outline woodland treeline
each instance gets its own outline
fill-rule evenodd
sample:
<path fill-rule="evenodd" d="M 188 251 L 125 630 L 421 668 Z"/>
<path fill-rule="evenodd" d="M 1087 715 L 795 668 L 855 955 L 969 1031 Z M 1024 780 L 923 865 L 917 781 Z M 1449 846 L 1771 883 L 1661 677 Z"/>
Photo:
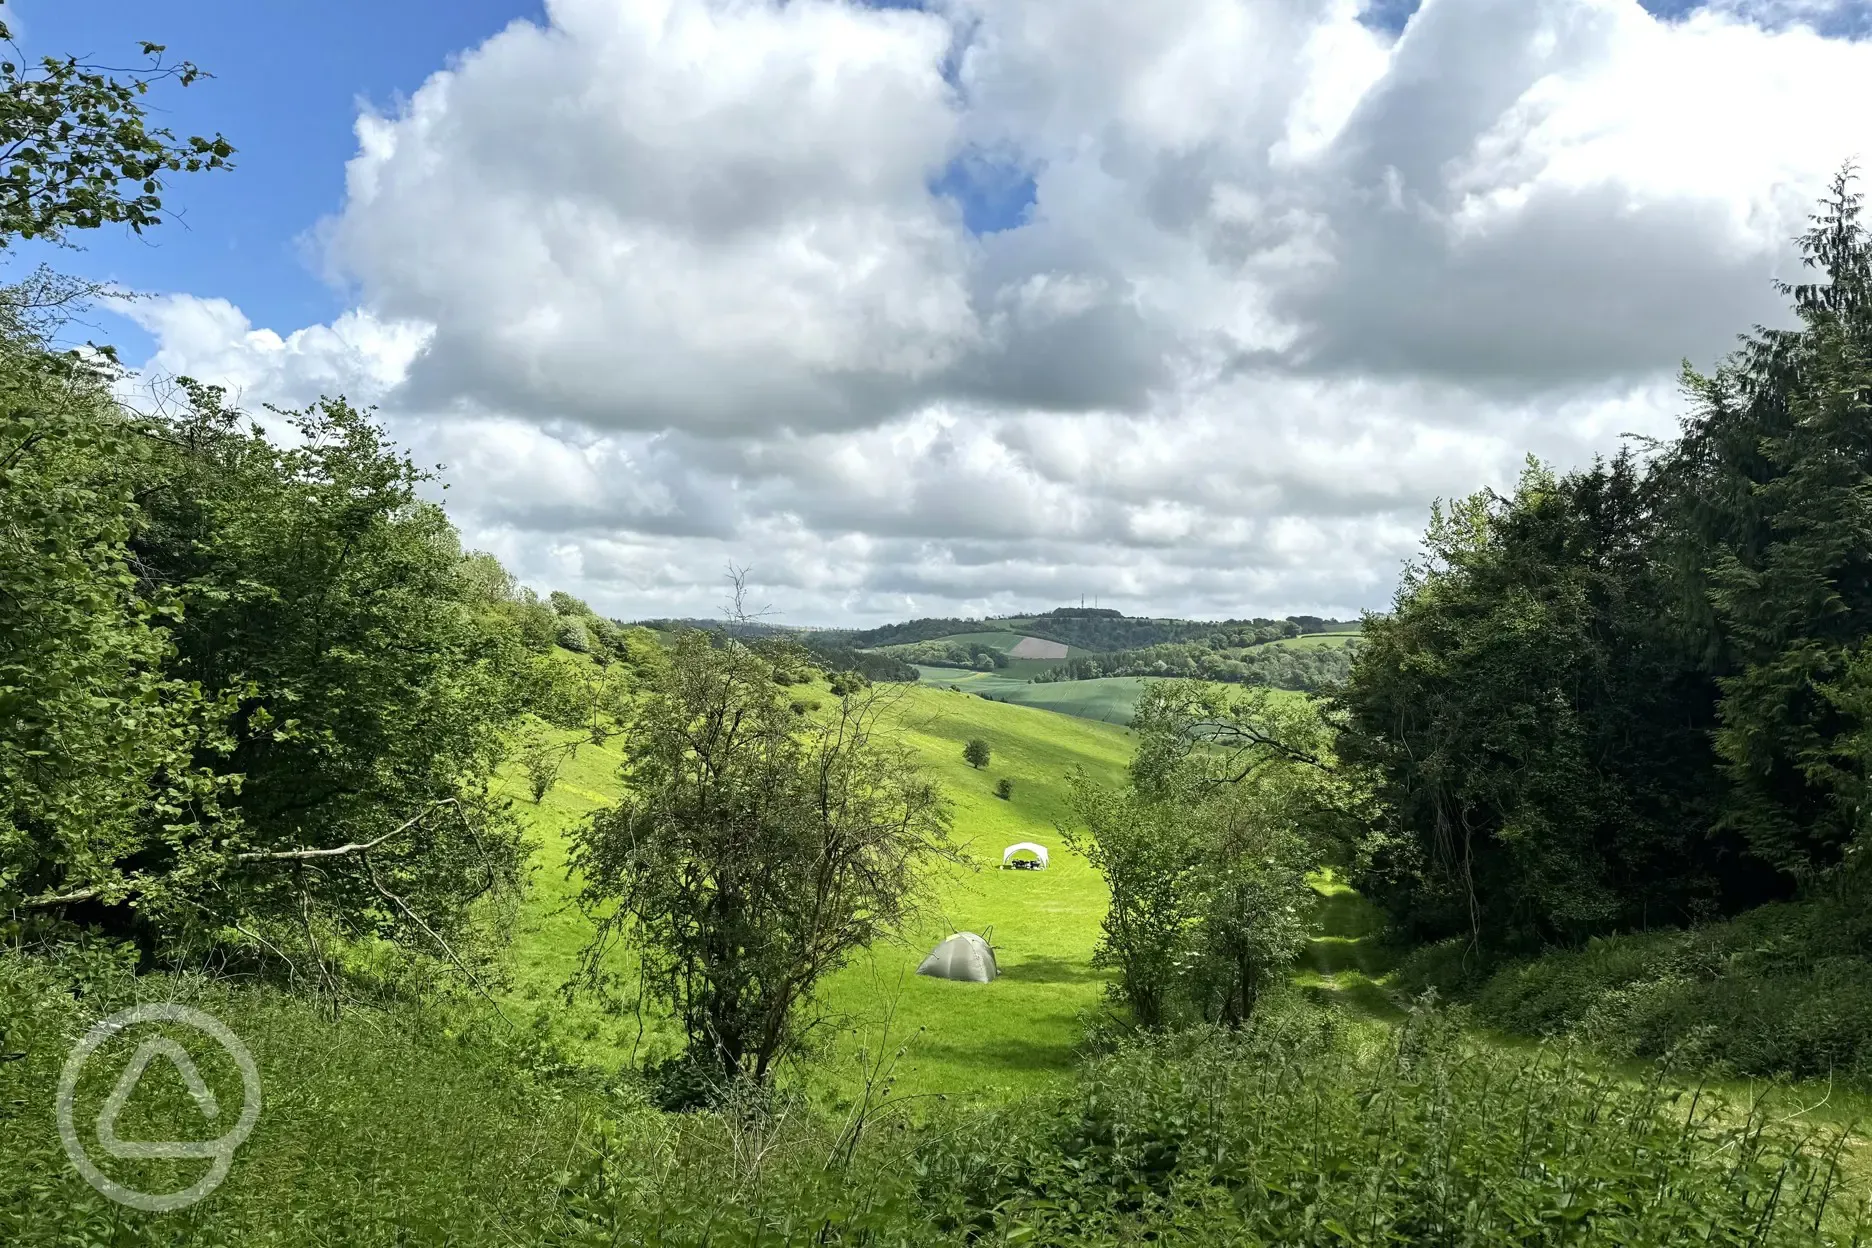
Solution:
<path fill-rule="evenodd" d="M 1343 645 L 1292 647 L 1262 643 L 1245 646 L 1219 645 L 1207 639 L 1112 653 L 1070 658 L 1032 678 L 1041 683 L 1120 676 L 1189 678 L 1309 692 L 1322 691 L 1344 682 L 1351 672 L 1351 655 L 1359 643 L 1355 639 Z"/>
<path fill-rule="evenodd" d="M 1372 826 L 1360 848 L 1360 880 L 1402 930 L 1418 938 L 1461 937 L 1477 947 L 1522 950 L 1579 943 L 1594 935 L 1705 920 L 1794 895 L 1866 897 L 1863 861 L 1872 821 L 1872 433 L 1872 255 L 1851 170 L 1843 170 L 1799 243 L 1807 280 L 1785 286 L 1789 327 L 1756 329 L 1713 373 L 1683 372 L 1688 410 L 1675 439 L 1636 445 L 1580 471 L 1561 474 L 1531 462 L 1512 493 L 1484 491 L 1435 509 L 1421 558 L 1405 573 L 1390 614 L 1368 618 L 1348 684 L 1331 697 L 1340 763 L 1370 780 Z M 1865 953 L 1870 933 L 1865 922 L 1833 932 L 1838 954 Z"/>
<path fill-rule="evenodd" d="M 1217 649 L 1240 649 L 1268 641 L 1356 626 L 1356 621 L 1335 621 L 1312 616 L 1212 621 L 1126 617 L 1111 609 L 1060 608 L 1042 615 L 963 619 L 934 617 L 920 618 L 866 630 L 814 630 L 812 635 L 858 648 L 875 648 L 939 640 L 958 635 L 998 629 L 1061 643 L 1094 653 L 1110 653 L 1166 644 L 1200 642 Z"/>

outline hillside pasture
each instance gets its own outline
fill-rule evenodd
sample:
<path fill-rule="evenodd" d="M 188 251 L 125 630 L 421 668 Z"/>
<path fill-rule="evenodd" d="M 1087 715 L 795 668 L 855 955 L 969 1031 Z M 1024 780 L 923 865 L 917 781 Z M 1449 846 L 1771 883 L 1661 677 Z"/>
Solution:
<path fill-rule="evenodd" d="M 953 800 L 953 832 L 977 868 L 951 871 L 940 880 L 923 925 L 900 942 L 882 944 L 831 979 L 822 997 L 830 1022 L 818 1038 L 822 1061 L 806 1080 L 823 1093 L 847 1091 L 859 1082 L 859 1048 L 909 1046 L 895 1068 L 898 1092 L 992 1100 L 1055 1083 L 1071 1073 L 1086 1010 L 1098 1008 L 1106 976 L 1089 964 L 1107 899 L 1102 881 L 1084 860 L 1064 846 L 1058 827 L 1067 818 L 1065 776 L 1077 764 L 1117 784 L 1130 754 L 1129 734 L 1117 727 L 933 688 L 906 685 L 888 714 Z M 588 996 L 562 997 L 592 928 L 574 901 L 578 882 L 566 873 L 571 834 L 580 821 L 619 796 L 617 751 L 582 741 L 541 804 L 531 802 L 517 767 L 504 768 L 500 780 L 538 842 L 532 886 L 516 934 L 506 1008 L 543 1029 L 577 1055 L 606 1066 L 674 1053 L 679 1038 L 655 1010 L 607 1009 Z M 965 984 L 917 976 L 914 969 L 935 943 L 955 929 L 990 935 L 1002 975 L 992 984 Z M 1043 871 L 1000 870 L 1002 849 L 1019 841 L 1037 841 L 1051 850 L 1051 865 Z M 985 739 L 993 750 L 990 765 L 977 771 L 962 760 L 962 745 L 973 736 Z M 1011 801 L 993 796 L 1002 777 L 1013 781 Z M 629 981 L 634 969 L 627 956 L 611 968 Z"/>
<path fill-rule="evenodd" d="M 1264 643 L 1259 647 L 1251 647 L 1251 649 L 1259 649 L 1265 647 L 1309 649 L 1313 648 L 1342 647 L 1359 640 L 1362 634 L 1356 630 L 1304 634 L 1291 638 L 1280 639 Z"/>
<path fill-rule="evenodd" d="M 1008 658 L 1006 665 L 986 674 L 1025 681 L 1051 669 L 1064 658 L 1082 653 L 1055 642 L 1049 642 L 1008 631 L 980 631 L 940 637 L 931 641 L 967 646 L 978 645 Z M 878 647 L 877 653 L 899 655 L 912 654 L 924 642 Z M 929 664 L 929 670 L 966 673 L 974 669 L 937 667 Z M 1031 650 L 1038 646 L 1043 653 L 1053 657 L 1034 657 Z"/>
<path fill-rule="evenodd" d="M 980 645 L 1000 653 L 1010 653 L 1022 639 L 1018 634 L 1005 630 L 984 630 L 943 636 L 929 639 L 923 642 L 905 643 L 876 647 L 879 652 L 888 654 L 900 652 L 933 642 L 939 642 L 963 645 Z"/>
<path fill-rule="evenodd" d="M 1109 677 L 1076 681 L 1034 683 L 1022 676 L 1010 675 L 1008 669 L 988 673 L 919 665 L 923 683 L 945 689 L 955 685 L 963 692 L 1001 703 L 1053 711 L 1059 714 L 1121 726 L 1129 724 L 1140 696 L 1150 677 Z"/>

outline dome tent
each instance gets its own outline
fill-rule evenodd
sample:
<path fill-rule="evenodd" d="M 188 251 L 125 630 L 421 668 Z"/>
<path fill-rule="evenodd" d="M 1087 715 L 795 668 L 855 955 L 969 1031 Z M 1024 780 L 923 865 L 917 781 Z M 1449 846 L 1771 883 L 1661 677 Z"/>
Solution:
<path fill-rule="evenodd" d="M 1007 847 L 1003 853 L 1003 867 L 1008 866 L 1015 855 L 1024 852 L 1033 854 L 1037 859 L 1038 867 L 1043 868 L 1048 865 L 1049 857 L 1048 851 L 1044 846 L 1030 842 L 1023 842 Z M 1024 865 L 1024 859 L 1014 865 Z"/>
<path fill-rule="evenodd" d="M 991 946 L 983 936 L 964 931 L 954 934 L 937 945 L 917 969 L 917 974 L 966 982 L 987 983 L 998 977 L 998 969 Z"/>

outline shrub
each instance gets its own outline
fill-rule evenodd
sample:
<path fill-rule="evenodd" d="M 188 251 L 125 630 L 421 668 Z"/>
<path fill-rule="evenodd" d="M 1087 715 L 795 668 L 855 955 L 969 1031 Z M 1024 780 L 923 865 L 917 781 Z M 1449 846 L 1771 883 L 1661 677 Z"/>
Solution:
<path fill-rule="evenodd" d="M 589 653 L 593 647 L 591 635 L 585 621 L 577 616 L 560 617 L 556 629 L 555 638 L 557 645 L 578 653 Z"/>
<path fill-rule="evenodd" d="M 995 788 L 995 795 L 1002 800 L 1011 800 L 1013 785 L 1011 779 L 1004 777 L 997 781 Z"/>
<path fill-rule="evenodd" d="M 580 898 L 597 929 L 584 959 L 584 983 L 607 996 L 616 985 L 609 952 L 627 941 L 637 961 L 628 990 L 666 1003 L 684 1029 L 687 1058 L 715 1078 L 764 1082 L 807 1027 L 806 1013 L 820 982 L 877 937 L 904 926 L 927 891 L 927 868 L 960 858 L 950 843 L 947 800 L 881 720 L 890 702 L 879 694 L 845 697 L 820 721 L 796 714 L 777 677 L 798 654 L 782 644 L 747 644 L 692 631 L 681 633 L 639 705 L 622 774 L 625 801 L 596 815 L 574 835 L 572 865 L 585 879 Z"/>
<path fill-rule="evenodd" d="M 1622 1080 L 1565 1052 L 1521 1053 L 1467 1046 L 1452 1015 L 1421 1008 L 1383 1044 L 1345 1030 L 1337 1015 L 1288 1000 L 1235 1033 L 1209 1029 L 1123 1041 L 1062 1092 L 987 1111 L 940 1114 L 924 1126 L 867 1134 L 860 1150 L 841 1152 L 836 1127 L 788 1110 L 693 1114 L 646 1151 L 642 1137 L 600 1144 L 568 1189 L 567 1210 L 579 1229 L 562 1243 L 887 1244 L 905 1248 L 972 1243 L 1052 1246 L 1274 1244 L 1343 1248 L 1343 1244 L 1789 1245 L 1844 1244 L 1857 1228 L 1841 1194 L 1837 1139 L 1802 1142 L 1771 1122 L 1767 1104 L 1728 1108 L 1665 1083 Z"/>
<path fill-rule="evenodd" d="M 1090 1065 L 1074 1091 L 1045 1107 L 1029 1104 L 929 1139 L 916 1171 L 937 1229 L 992 1243 L 1016 1227 L 1031 1244 L 1175 1243 L 1764 1244 L 1845 1243 L 1849 1214 L 1835 1203 L 1840 1176 L 1834 1140 L 1807 1149 L 1769 1125 L 1769 1106 L 1717 1107 L 1663 1081 L 1626 1082 L 1563 1051 L 1528 1055 L 1466 1045 L 1452 1015 L 1419 1008 L 1388 1044 L 1377 1048 L 1348 1044 L 1327 1014 L 1274 1010 L 1239 1032 L 1198 1031 L 1132 1041 Z"/>
<path fill-rule="evenodd" d="M 1462 962 L 1453 943 L 1411 956 L 1399 969 L 1396 982 L 1407 989 L 1430 986 L 1472 1002 L 1479 1016 L 1502 1029 L 1542 1036 L 1575 1034 L 1613 1053 L 1650 1058 L 1676 1052 L 1720 1070 L 1751 1076 L 1872 1077 L 1872 937 L 1864 911 L 1845 891 L 1798 902 L 1766 905 L 1726 923 L 1594 939 L 1584 947 L 1508 963 Z"/>

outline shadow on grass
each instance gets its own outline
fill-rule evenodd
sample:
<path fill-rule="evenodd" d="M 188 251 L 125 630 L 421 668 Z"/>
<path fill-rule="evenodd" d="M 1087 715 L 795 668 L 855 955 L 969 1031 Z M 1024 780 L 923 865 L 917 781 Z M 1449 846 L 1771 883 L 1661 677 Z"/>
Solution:
<path fill-rule="evenodd" d="M 1315 882 L 1314 935 L 1299 956 L 1294 981 L 1304 990 L 1368 1016 L 1390 1022 L 1404 1013 L 1382 982 L 1397 960 L 1397 952 L 1382 943 L 1383 915 L 1374 905 L 1351 888 L 1328 877 Z"/>
<path fill-rule="evenodd" d="M 1076 1061 L 1076 1046 L 1074 1042 L 1049 1043 L 1010 1037 L 997 1038 L 992 1044 L 952 1044 L 926 1038 L 912 1046 L 910 1059 L 937 1060 L 981 1068 L 1015 1071 L 1047 1072 L 1071 1068 Z"/>
<path fill-rule="evenodd" d="M 1000 978 L 1022 982 L 1047 983 L 1071 983 L 1104 980 L 1105 973 L 1076 962 L 1053 956 L 1040 955 L 1028 957 L 1000 968 Z"/>

